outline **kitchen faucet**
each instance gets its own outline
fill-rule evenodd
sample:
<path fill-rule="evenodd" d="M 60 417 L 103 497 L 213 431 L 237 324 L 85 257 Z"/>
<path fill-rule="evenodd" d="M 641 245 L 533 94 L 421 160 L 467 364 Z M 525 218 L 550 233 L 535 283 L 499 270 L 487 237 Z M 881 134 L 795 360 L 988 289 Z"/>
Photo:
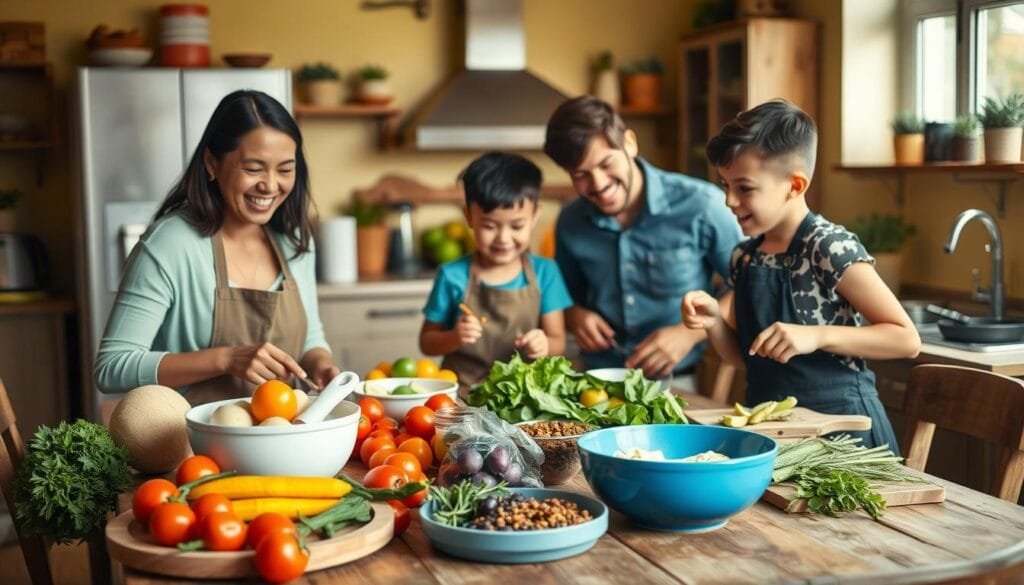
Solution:
<path fill-rule="evenodd" d="M 969 209 L 964 211 L 957 216 L 945 247 L 946 253 L 954 253 L 962 230 L 966 224 L 975 219 L 981 222 L 986 228 L 992 242 L 986 245 L 986 251 L 990 252 L 992 257 L 991 266 L 991 286 L 987 289 L 981 289 L 977 269 L 972 269 L 972 277 L 974 281 L 974 289 L 971 296 L 972 300 L 990 303 L 990 314 L 993 319 L 1000 320 L 1004 319 L 1004 291 L 1002 266 L 1003 262 L 1003 251 L 1001 234 L 997 223 L 991 215 L 979 209 Z"/>

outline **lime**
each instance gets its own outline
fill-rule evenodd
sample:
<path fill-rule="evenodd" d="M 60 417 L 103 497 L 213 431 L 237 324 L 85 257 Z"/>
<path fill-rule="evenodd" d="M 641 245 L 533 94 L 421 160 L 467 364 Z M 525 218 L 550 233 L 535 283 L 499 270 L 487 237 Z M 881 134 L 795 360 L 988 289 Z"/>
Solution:
<path fill-rule="evenodd" d="M 439 264 L 443 264 L 457 259 L 463 255 L 462 245 L 457 240 L 445 238 L 432 248 L 434 260 Z"/>
<path fill-rule="evenodd" d="M 422 243 L 423 247 L 428 249 L 433 247 L 446 238 L 444 229 L 441 227 L 434 227 L 423 232 L 422 239 Z"/>
<path fill-rule="evenodd" d="M 417 392 L 412 388 L 408 385 L 400 385 L 392 390 L 391 395 L 405 395 L 416 394 Z"/>
<path fill-rule="evenodd" d="M 403 357 L 394 361 L 392 366 L 391 375 L 392 377 L 403 378 L 416 377 L 417 366 L 415 361 L 407 357 Z"/>
<path fill-rule="evenodd" d="M 366 395 L 375 396 L 388 396 L 388 391 L 385 386 L 379 383 L 372 384 L 368 382 L 364 385 L 363 391 Z"/>

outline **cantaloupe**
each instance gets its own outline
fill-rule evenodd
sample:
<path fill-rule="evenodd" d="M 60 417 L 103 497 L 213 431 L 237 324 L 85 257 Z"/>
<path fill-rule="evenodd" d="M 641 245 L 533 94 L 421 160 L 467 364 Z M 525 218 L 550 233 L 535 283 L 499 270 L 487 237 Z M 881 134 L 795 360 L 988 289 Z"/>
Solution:
<path fill-rule="evenodd" d="M 188 401 L 174 389 L 159 385 L 150 385 L 137 388 L 127 393 L 118 403 L 111 416 L 108 429 L 114 441 L 129 451 L 131 465 L 142 472 L 153 474 L 163 473 L 176 469 L 182 461 L 193 454 L 187 433 L 185 414 L 190 408 Z"/>

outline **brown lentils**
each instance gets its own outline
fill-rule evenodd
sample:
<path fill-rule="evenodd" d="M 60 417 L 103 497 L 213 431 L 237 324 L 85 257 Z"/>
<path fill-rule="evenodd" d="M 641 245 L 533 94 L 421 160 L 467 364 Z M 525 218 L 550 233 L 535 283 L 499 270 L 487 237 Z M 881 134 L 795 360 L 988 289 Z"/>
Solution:
<path fill-rule="evenodd" d="M 540 421 L 518 425 L 525 433 L 534 438 L 544 453 L 545 459 L 541 469 L 544 485 L 556 485 L 564 483 L 578 473 L 580 466 L 576 437 L 590 431 L 593 427 L 584 423 L 572 421 Z"/>
<path fill-rule="evenodd" d="M 522 531 L 539 530 L 566 527 L 583 523 L 592 519 L 589 511 L 585 509 L 581 510 L 575 502 L 554 498 L 539 500 L 535 498 L 527 498 L 521 494 L 497 497 L 497 505 L 490 512 L 476 517 L 468 524 L 469 528 L 492 531 Z"/>

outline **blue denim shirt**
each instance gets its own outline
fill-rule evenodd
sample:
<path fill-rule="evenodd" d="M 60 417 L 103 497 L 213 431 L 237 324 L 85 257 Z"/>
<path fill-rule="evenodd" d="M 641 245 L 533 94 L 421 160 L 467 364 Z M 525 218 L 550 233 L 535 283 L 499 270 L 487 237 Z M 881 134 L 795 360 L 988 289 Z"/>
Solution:
<path fill-rule="evenodd" d="M 724 193 L 711 182 L 661 170 L 637 157 L 644 180 L 645 204 L 630 227 L 624 230 L 615 218 L 603 215 L 588 201 L 581 197 L 567 205 L 560 214 L 556 228 L 556 259 L 575 304 L 598 313 L 613 327 L 618 347 L 596 353 L 583 352 L 586 367 L 622 367 L 625 360 L 645 337 L 661 327 L 681 323 L 680 304 L 684 292 L 699 289 L 709 290 L 713 273 L 728 277 L 731 252 L 743 236 L 734 215 L 726 206 Z M 677 372 L 693 366 L 704 352 L 702 344 L 689 353 L 675 368 Z"/>

